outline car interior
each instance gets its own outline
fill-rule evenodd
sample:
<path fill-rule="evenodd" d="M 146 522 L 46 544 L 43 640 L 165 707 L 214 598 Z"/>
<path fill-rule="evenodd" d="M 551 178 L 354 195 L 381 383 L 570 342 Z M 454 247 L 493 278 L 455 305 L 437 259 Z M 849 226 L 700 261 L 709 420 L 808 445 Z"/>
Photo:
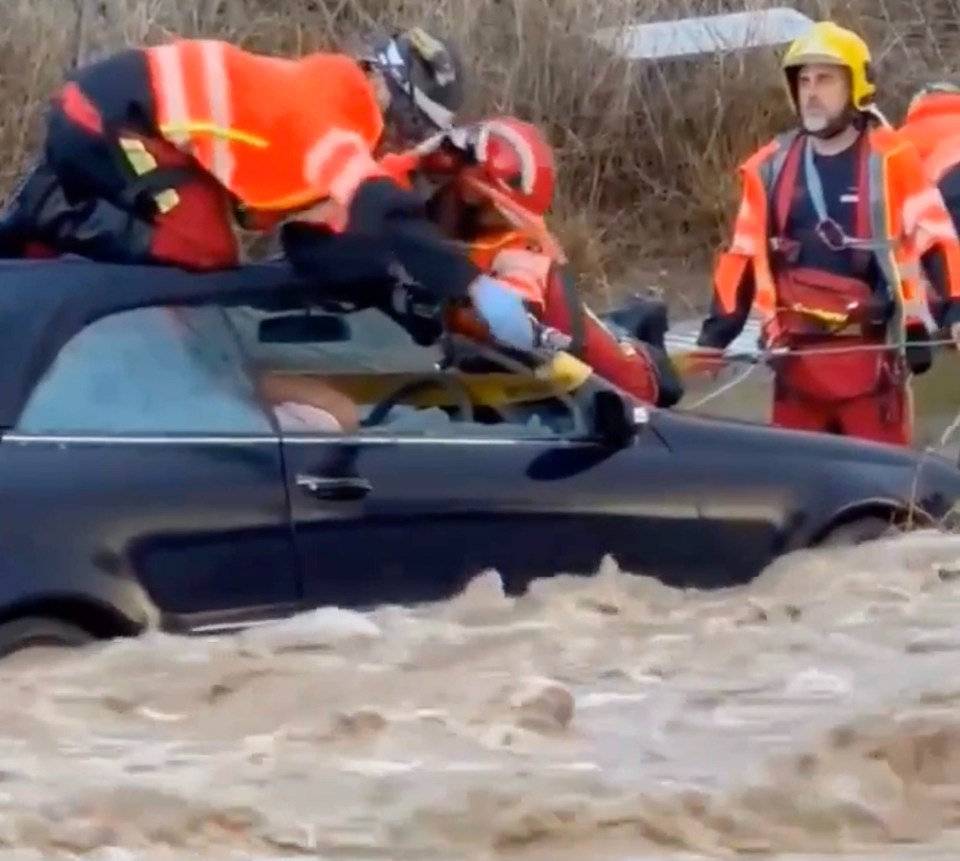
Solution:
<path fill-rule="evenodd" d="M 332 387 L 356 403 L 363 432 L 491 435 L 586 435 L 589 431 L 589 399 L 577 395 L 591 372 L 571 357 L 562 355 L 545 368 L 533 369 L 502 352 L 452 335 L 441 346 L 419 347 L 402 327 L 379 310 L 370 308 L 345 314 L 314 309 L 276 313 L 243 308 L 225 310 L 245 354 L 251 358 L 255 374 L 282 374 Z"/>
<path fill-rule="evenodd" d="M 331 390 L 357 414 L 355 432 L 445 437 L 586 437 L 596 435 L 597 392 L 611 394 L 612 426 L 625 430 L 630 410 L 582 362 L 562 352 L 543 364 L 452 335 L 427 348 L 416 343 L 404 327 L 377 308 L 343 311 L 343 306 L 275 309 L 209 306 L 145 307 L 98 319 L 66 344 L 30 397 L 17 425 L 20 432 L 46 434 L 160 434 L 273 433 L 278 425 L 285 432 L 331 433 L 344 430 L 335 424 L 285 426 L 282 405 L 265 398 L 265 377 L 296 381 L 311 407 L 310 391 Z"/>

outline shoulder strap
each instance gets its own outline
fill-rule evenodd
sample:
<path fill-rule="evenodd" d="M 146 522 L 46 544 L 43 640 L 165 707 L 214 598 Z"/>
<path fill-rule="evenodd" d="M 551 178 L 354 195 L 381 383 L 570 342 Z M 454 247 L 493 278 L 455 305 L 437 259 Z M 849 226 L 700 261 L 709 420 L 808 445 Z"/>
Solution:
<path fill-rule="evenodd" d="M 790 142 L 778 176 L 774 177 L 775 199 L 774 203 L 776 220 L 775 225 L 776 232 L 783 233 L 786 229 L 799 174 L 801 150 L 805 139 L 797 133 Z"/>
<path fill-rule="evenodd" d="M 872 234 L 870 210 L 872 202 L 871 198 L 870 165 L 871 153 L 866 134 L 862 134 L 857 143 L 857 193 L 858 197 L 855 227 L 855 235 L 860 238 L 869 238 Z"/>
<path fill-rule="evenodd" d="M 858 206 L 855 230 L 856 237 L 844 236 L 843 244 L 846 248 L 879 251 L 891 248 L 894 244 L 882 237 L 872 237 L 869 227 L 870 186 L 869 179 L 869 159 L 871 154 L 864 135 L 857 140 Z M 831 221 L 826 205 L 823 186 L 813 158 L 813 148 L 808 138 L 804 148 L 804 167 L 807 189 L 818 218 L 821 223 Z"/>
<path fill-rule="evenodd" d="M 855 232 L 858 237 L 867 237 L 869 232 L 869 158 L 870 154 L 865 135 L 860 135 L 855 145 L 858 199 Z M 813 148 L 808 138 L 804 147 L 804 174 L 808 192 L 818 218 L 822 222 L 829 219 L 821 177 L 814 162 Z"/>

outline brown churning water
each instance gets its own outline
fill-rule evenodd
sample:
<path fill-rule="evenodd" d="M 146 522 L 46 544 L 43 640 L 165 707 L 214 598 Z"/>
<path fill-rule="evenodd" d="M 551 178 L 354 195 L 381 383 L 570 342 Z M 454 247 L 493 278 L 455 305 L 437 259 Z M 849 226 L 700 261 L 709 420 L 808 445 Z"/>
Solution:
<path fill-rule="evenodd" d="M 229 637 L 185 639 L 156 635 L 99 646 L 63 659 L 16 665 L 0 671 L 0 858 L 208 859 L 302 857 L 412 861 L 507 858 L 528 861 L 613 861 L 720 856 L 869 859 L 960 858 L 960 838 L 952 834 L 960 813 L 960 540 L 921 534 L 840 552 L 801 554 L 778 563 L 751 586 L 712 594 L 684 593 L 618 571 L 610 561 L 594 579 L 560 577 L 538 583 L 523 600 L 504 599 L 495 573 L 480 577 L 454 602 L 413 611 L 390 607 L 364 616 L 330 609 Z"/>

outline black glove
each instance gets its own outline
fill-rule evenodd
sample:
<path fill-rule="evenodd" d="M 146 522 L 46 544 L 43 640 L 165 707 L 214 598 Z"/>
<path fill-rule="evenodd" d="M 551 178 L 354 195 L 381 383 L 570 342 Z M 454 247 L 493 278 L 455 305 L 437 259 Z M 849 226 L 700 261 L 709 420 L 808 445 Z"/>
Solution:
<path fill-rule="evenodd" d="M 602 318 L 617 325 L 638 341 L 652 345 L 662 350 L 665 349 L 665 336 L 669 327 L 667 307 L 662 300 L 633 295 L 627 305 L 602 315 Z"/>
<path fill-rule="evenodd" d="M 425 347 L 433 346 L 444 334 L 442 307 L 433 295 L 419 284 L 405 282 L 396 284 L 391 293 L 388 307 L 382 309 L 408 332 L 416 344 Z"/>

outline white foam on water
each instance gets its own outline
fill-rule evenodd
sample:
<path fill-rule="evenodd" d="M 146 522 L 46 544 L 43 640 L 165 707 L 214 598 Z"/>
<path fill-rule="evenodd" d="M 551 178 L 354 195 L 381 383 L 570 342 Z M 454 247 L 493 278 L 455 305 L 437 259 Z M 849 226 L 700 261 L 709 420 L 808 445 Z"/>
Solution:
<path fill-rule="evenodd" d="M 608 564 L 596 579 L 560 576 L 537 584 L 524 599 L 507 599 L 489 574 L 448 604 L 364 614 L 328 609 L 231 636 L 182 639 L 162 634 L 96 646 L 49 664 L 0 670 L 0 858 L 110 858 L 142 861 L 296 857 L 382 861 L 505 859 L 530 861 L 646 861 L 750 854 L 751 858 L 951 861 L 960 855 L 960 686 L 956 680 L 960 582 L 937 572 L 958 556 L 959 539 L 914 536 L 843 551 L 801 553 L 780 561 L 750 586 L 716 593 L 677 592 Z"/>

